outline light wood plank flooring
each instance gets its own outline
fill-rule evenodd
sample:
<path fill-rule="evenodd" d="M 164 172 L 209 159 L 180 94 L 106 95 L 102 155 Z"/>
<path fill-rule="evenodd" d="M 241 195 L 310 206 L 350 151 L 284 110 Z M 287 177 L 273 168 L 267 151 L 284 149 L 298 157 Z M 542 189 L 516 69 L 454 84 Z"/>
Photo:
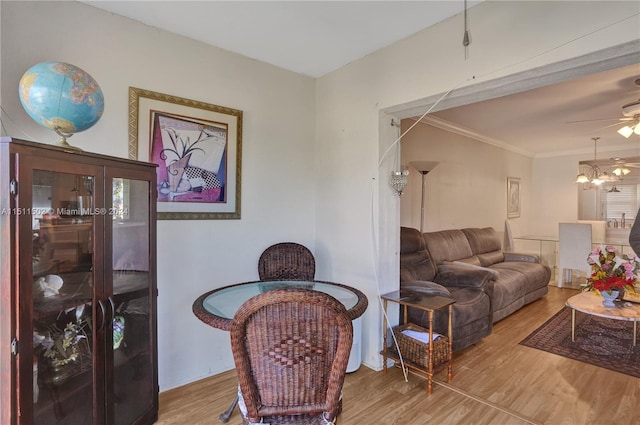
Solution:
<path fill-rule="evenodd" d="M 475 345 L 454 355 L 454 380 L 446 383 L 446 372 L 440 372 L 435 378 L 433 395 L 427 395 L 425 378 L 410 374 L 406 383 L 400 368 L 391 368 L 386 375 L 363 366 L 356 372 L 347 375 L 344 388 L 344 409 L 337 423 L 344 425 L 374 424 L 378 425 L 465 424 L 603 424 L 640 424 L 640 381 L 636 378 L 519 345 L 520 341 L 560 309 L 567 298 L 576 293 L 575 289 L 550 287 L 548 295 L 522 309 L 495 325 L 492 334 Z M 218 414 L 227 408 L 237 387 L 235 371 L 230 371 L 160 394 L 159 425 L 172 425 L 219 424 Z M 236 410 L 228 423 L 234 425 L 243 423 Z"/>

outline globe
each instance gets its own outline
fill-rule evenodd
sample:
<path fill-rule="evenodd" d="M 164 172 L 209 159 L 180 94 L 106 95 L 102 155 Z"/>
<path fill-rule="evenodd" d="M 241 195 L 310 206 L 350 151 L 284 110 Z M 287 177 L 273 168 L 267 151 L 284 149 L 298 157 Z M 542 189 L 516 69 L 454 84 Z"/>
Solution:
<path fill-rule="evenodd" d="M 85 71 L 71 64 L 60 62 L 43 62 L 33 66 L 26 71 L 19 82 L 19 97 L 23 107 L 29 116 L 39 124 L 52 130 L 61 136 L 59 144 L 69 146 L 65 139 L 75 133 L 83 131 L 95 125 L 102 116 L 104 109 L 104 100 L 102 92 L 96 81 Z"/>

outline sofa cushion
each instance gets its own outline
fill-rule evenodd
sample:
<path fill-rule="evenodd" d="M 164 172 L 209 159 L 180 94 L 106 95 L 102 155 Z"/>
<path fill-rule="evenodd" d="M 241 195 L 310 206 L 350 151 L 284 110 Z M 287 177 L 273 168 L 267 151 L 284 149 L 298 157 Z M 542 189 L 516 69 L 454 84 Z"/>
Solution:
<path fill-rule="evenodd" d="M 548 290 L 548 284 L 550 277 L 550 270 L 548 267 L 538 263 L 522 262 L 501 262 L 488 267 L 500 274 L 494 286 L 493 297 L 493 321 L 494 323 L 506 317 L 525 305 L 545 295 Z"/>
<path fill-rule="evenodd" d="M 466 236 L 461 230 L 443 230 L 445 231 L 429 232 L 423 234 L 428 251 L 432 254 L 432 259 L 438 266 L 446 261 L 460 261 L 476 265 L 480 265 L 480 263 L 473 253 Z"/>
<path fill-rule="evenodd" d="M 488 267 L 497 272 L 499 276 L 494 285 L 492 298 L 494 311 L 499 310 L 511 304 L 516 300 L 524 297 L 526 293 L 526 281 L 520 271 L 519 271 L 501 267 L 505 263 L 501 263 Z"/>
<path fill-rule="evenodd" d="M 521 273 L 523 281 L 525 284 L 525 295 L 536 291 L 541 288 L 547 287 L 550 277 L 550 269 L 542 264 L 527 262 L 513 262 L 505 262 L 493 265 L 490 268 L 497 270 L 502 274 L 505 270 L 515 271 Z"/>
<path fill-rule="evenodd" d="M 419 230 L 412 228 L 404 227 L 400 227 L 400 254 L 407 254 L 425 250 L 425 243 L 423 238 Z"/>
<path fill-rule="evenodd" d="M 504 261 L 504 255 L 501 249 L 501 243 L 494 229 L 490 227 L 485 228 L 471 228 L 461 229 L 467 239 L 473 253 L 478 259 L 481 265 L 486 267 Z"/>
<path fill-rule="evenodd" d="M 432 281 L 436 274 L 437 270 L 428 252 L 425 247 L 425 243 L 419 230 L 405 227 L 401 227 L 400 252 L 400 282 L 411 281 Z"/>

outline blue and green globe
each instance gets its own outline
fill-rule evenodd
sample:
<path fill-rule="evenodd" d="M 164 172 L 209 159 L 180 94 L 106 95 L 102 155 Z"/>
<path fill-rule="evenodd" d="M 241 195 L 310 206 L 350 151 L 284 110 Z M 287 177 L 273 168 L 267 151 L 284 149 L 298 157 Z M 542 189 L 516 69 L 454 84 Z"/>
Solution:
<path fill-rule="evenodd" d="M 35 65 L 28 69 L 21 78 L 19 85 L 19 95 L 21 103 L 28 115 L 38 123 L 54 131 L 64 137 L 88 129 L 98 122 L 104 112 L 104 100 L 102 92 L 98 84 L 88 73 L 73 65 L 60 62 L 44 62 Z"/>

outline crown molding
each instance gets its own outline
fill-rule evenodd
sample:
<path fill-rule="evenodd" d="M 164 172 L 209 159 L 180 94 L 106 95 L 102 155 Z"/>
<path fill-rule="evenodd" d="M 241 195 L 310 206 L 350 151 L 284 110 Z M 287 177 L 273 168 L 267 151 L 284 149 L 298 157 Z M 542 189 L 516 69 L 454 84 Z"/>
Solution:
<path fill-rule="evenodd" d="M 427 115 L 420 120 L 421 123 L 435 127 L 464 137 L 473 139 L 496 147 L 529 157 L 534 158 L 535 154 L 527 150 L 517 148 L 503 141 L 486 136 L 454 123 L 434 116 Z"/>

